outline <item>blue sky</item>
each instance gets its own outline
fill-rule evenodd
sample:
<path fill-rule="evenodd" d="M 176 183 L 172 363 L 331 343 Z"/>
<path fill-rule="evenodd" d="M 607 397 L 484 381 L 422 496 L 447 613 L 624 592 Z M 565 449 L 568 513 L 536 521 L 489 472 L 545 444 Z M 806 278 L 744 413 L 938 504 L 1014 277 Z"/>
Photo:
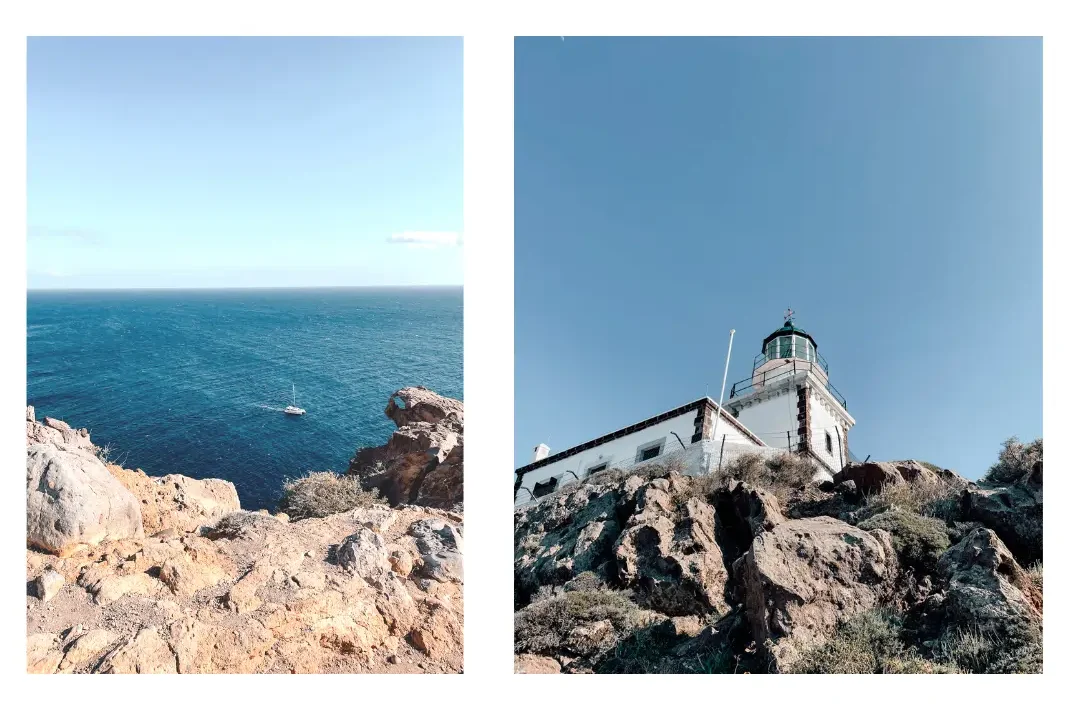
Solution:
<path fill-rule="evenodd" d="M 850 436 L 852 451 L 879 459 L 921 458 L 978 478 L 995 459 L 1001 441 L 1014 434 L 1028 440 L 1042 434 L 1042 48 L 1039 39 L 586 39 L 517 39 L 515 52 L 515 460 L 524 465 L 539 441 L 560 450 L 702 396 L 719 397 L 729 329 L 737 329 L 727 385 L 749 376 L 763 337 L 782 324 L 788 306 L 815 339 L 857 423 Z"/>
<path fill-rule="evenodd" d="M 460 38 L 31 38 L 28 44 L 28 287 L 200 287 L 461 284 L 463 212 L 463 46 Z"/>

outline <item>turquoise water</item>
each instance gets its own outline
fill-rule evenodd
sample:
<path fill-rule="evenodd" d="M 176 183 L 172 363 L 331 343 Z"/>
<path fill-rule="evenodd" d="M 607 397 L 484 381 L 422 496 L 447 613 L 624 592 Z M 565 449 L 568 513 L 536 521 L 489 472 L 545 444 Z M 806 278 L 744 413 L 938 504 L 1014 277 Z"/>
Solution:
<path fill-rule="evenodd" d="M 110 446 L 114 459 L 153 475 L 180 473 L 198 478 L 217 477 L 234 482 L 245 509 L 272 508 L 284 481 L 313 470 L 344 471 L 357 447 L 384 444 L 395 426 L 382 414 L 390 393 L 406 385 L 420 385 L 463 400 L 463 308 L 461 288 L 401 289 L 353 289 L 28 292 L 27 335 L 27 401 L 42 415 L 61 418 L 75 427 L 88 427 L 95 444 Z M 305 417 L 288 417 L 280 411 L 292 402 L 292 384 L 296 385 L 296 403 L 308 411 Z"/>

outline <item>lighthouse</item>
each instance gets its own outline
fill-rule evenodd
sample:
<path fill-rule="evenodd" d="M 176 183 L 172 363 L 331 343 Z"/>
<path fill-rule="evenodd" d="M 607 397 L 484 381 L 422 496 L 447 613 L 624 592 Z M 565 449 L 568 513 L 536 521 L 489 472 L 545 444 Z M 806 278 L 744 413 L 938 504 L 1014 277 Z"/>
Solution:
<path fill-rule="evenodd" d="M 830 380 L 828 363 L 819 351 L 817 343 L 808 331 L 795 325 L 790 309 L 782 326 L 762 339 L 761 353 L 755 358 L 751 376 L 733 384 L 722 406 L 769 446 L 812 456 L 835 472 L 843 467 L 847 451 L 847 434 L 855 422 L 848 410 L 846 401 Z"/>

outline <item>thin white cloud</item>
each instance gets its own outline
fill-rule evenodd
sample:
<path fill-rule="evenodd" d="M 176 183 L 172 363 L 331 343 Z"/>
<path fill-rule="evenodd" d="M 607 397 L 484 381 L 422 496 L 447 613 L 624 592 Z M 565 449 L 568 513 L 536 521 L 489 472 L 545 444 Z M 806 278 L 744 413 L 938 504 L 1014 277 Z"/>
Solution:
<path fill-rule="evenodd" d="M 70 240 L 95 245 L 100 244 L 100 238 L 96 233 L 82 228 L 30 225 L 27 229 L 27 236 L 29 240 Z"/>
<path fill-rule="evenodd" d="M 386 241 L 395 244 L 402 244 L 421 247 L 437 247 L 460 246 L 464 243 L 461 233 L 455 232 L 429 231 L 407 231 L 393 234 Z"/>

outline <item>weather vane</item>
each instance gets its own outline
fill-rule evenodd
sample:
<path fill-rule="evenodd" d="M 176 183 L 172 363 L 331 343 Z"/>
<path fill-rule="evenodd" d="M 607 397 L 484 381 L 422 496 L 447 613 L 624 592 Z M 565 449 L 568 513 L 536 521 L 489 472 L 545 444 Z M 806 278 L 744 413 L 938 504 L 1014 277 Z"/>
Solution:
<path fill-rule="evenodd" d="M 794 315 L 794 311 L 789 307 L 786 312 L 784 317 L 785 321 L 786 322 L 791 321 Z"/>

